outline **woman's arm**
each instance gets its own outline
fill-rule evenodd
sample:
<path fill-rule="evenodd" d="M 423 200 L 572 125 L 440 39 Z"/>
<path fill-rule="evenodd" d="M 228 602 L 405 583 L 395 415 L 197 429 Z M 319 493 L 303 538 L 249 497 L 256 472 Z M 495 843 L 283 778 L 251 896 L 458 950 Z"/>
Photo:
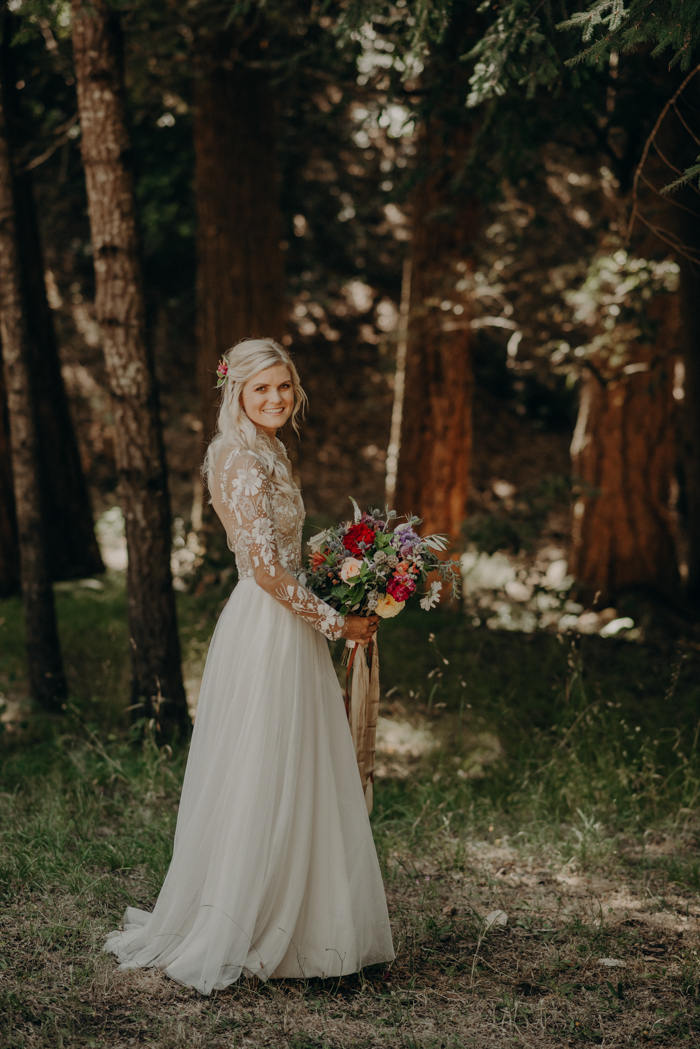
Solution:
<path fill-rule="evenodd" d="M 242 538 L 246 545 L 257 584 L 277 600 L 330 639 L 336 639 L 344 635 L 345 618 L 305 587 L 279 562 L 271 514 L 271 495 L 273 487 L 259 460 L 252 453 L 239 452 L 227 468 L 222 480 L 220 513 L 227 531 Z"/>

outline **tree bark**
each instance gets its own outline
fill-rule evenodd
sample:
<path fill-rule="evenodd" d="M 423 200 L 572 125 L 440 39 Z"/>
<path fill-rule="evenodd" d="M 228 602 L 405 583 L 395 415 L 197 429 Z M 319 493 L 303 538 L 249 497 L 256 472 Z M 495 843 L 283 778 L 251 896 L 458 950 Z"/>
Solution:
<path fill-rule="evenodd" d="M 44 538 L 53 580 L 80 578 L 103 572 L 104 567 L 95 535 L 93 515 L 63 378 L 53 322 L 46 295 L 41 245 L 32 190 L 27 174 L 18 178 L 16 188 L 17 221 L 22 233 L 20 251 L 29 333 L 30 366 L 34 399 L 36 404 L 38 437 L 41 450 L 40 473 L 45 502 Z"/>
<path fill-rule="evenodd" d="M 41 453 L 39 465 L 40 484 L 44 509 L 43 533 L 52 580 L 78 578 L 102 572 L 104 568 L 95 535 L 91 508 L 63 379 L 53 321 L 46 294 L 43 259 L 31 174 L 14 172 L 15 212 L 16 228 L 22 231 L 18 246 L 21 284 L 29 342 L 29 367 L 32 380 L 31 391 L 36 407 L 37 440 Z M 9 445 L 0 433 L 0 594 L 10 594 L 18 585 L 16 535 L 14 499 L 10 497 L 11 473 Z M 3 83 L 9 150 L 14 156 L 24 137 L 15 84 L 18 78 L 14 48 L 9 45 L 13 19 L 6 12 L 1 25 L 0 73 Z M 0 413 L 4 413 L 4 390 L 0 388 Z"/>
<path fill-rule="evenodd" d="M 17 526 L 19 543 L 29 679 L 32 698 L 43 708 L 52 712 L 60 711 L 66 692 L 51 580 L 42 531 L 42 492 L 35 410 L 31 389 L 32 377 L 29 360 L 29 334 L 24 308 L 15 208 L 14 174 L 8 136 L 4 93 L 0 81 L 0 331 L 10 431 Z"/>
<path fill-rule="evenodd" d="M 152 360 L 145 334 L 145 311 L 139 251 L 133 176 L 129 163 L 131 149 L 127 130 L 124 100 L 120 28 L 117 17 L 104 0 L 72 0 L 73 41 L 89 213 L 95 262 L 97 318 L 100 324 L 115 421 L 115 448 L 129 559 L 127 579 L 132 658 L 132 700 L 138 712 L 154 718 L 162 737 L 187 732 L 190 726 L 182 678 L 176 612 L 170 565 L 171 521 L 164 450 Z"/>
<path fill-rule="evenodd" d="M 681 301 L 682 337 L 684 356 L 684 393 L 679 430 L 682 512 L 686 534 L 688 538 L 687 564 L 688 570 L 685 586 L 687 597 L 695 606 L 700 606 L 700 276 L 696 267 L 684 258 L 680 258 L 681 278 L 680 297 Z M 700 234 L 695 238 L 695 244 L 700 245 Z M 698 232 L 696 222 L 694 232 Z"/>
<path fill-rule="evenodd" d="M 455 545 L 460 542 L 467 511 L 471 459 L 473 378 L 468 297 L 459 287 L 471 259 L 477 227 L 476 206 L 456 195 L 449 184 L 468 147 L 468 131 L 454 127 L 444 141 L 441 133 L 428 129 L 432 171 L 419 185 L 414 202 L 414 230 L 411 251 L 411 283 L 402 417 L 396 486 L 395 507 L 401 513 L 413 512 L 424 520 L 423 530 L 447 534 Z"/>
<path fill-rule="evenodd" d="M 195 148 L 195 194 L 198 224 L 197 260 L 198 386 L 201 400 L 204 438 L 208 439 L 215 427 L 217 404 L 215 372 L 220 356 L 240 338 L 265 336 L 280 339 L 284 332 L 284 260 L 280 242 L 281 228 L 274 106 L 266 72 L 231 64 L 229 36 L 223 33 L 215 42 L 195 84 L 194 144 Z"/>
<path fill-rule="evenodd" d="M 20 588 L 19 553 L 11 459 L 10 427 L 2 363 L 2 348 L 0 344 L 0 599 L 12 595 Z"/>
<path fill-rule="evenodd" d="M 676 407 L 673 395 L 674 358 L 668 351 L 678 330 L 676 297 L 666 293 L 656 299 L 660 315 L 659 338 L 656 346 L 639 346 L 634 363 L 613 376 L 603 376 L 600 371 L 587 370 L 583 380 L 577 423 L 572 444 L 572 469 L 579 492 L 573 507 L 570 569 L 585 599 L 591 599 L 600 590 L 600 603 L 612 602 L 626 589 L 639 586 L 672 598 L 678 595 L 679 573 L 673 524 L 669 505 L 676 458 Z"/>

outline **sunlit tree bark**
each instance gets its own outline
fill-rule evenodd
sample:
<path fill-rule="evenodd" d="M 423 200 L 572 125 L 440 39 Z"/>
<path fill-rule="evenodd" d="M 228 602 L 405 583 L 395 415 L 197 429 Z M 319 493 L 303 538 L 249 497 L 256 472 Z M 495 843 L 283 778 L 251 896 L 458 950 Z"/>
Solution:
<path fill-rule="evenodd" d="M 675 470 L 677 410 L 673 395 L 674 339 L 678 334 L 677 299 L 669 293 L 658 297 L 659 333 L 655 346 L 636 346 L 633 360 L 615 374 L 604 374 L 603 369 L 587 369 L 582 382 L 579 412 L 572 445 L 572 467 L 577 493 L 573 508 L 571 556 L 570 568 L 585 598 L 591 599 L 600 590 L 599 602 L 612 602 L 622 591 L 637 586 L 669 596 L 677 595 L 679 581 L 677 554 L 669 502 Z"/>
<path fill-rule="evenodd" d="M 14 174 L 8 140 L 4 95 L 0 81 L 0 333 L 10 430 L 15 503 L 21 566 L 21 576 L 30 690 L 34 700 L 48 711 L 59 711 L 67 694 L 57 628 L 51 578 L 42 532 L 42 492 L 35 410 L 31 388 L 32 378 L 29 359 L 29 334 L 24 305 L 16 220 Z"/>
<path fill-rule="evenodd" d="M 456 194 L 450 184 L 469 143 L 463 128 L 450 131 L 427 129 L 430 173 L 419 185 L 414 201 L 414 228 L 411 252 L 411 284 L 402 415 L 395 501 L 399 513 L 413 512 L 423 519 L 426 531 L 448 534 L 455 544 L 460 540 L 462 524 L 466 518 L 471 458 L 473 378 L 468 295 L 461 289 L 470 262 L 477 225 L 476 208 Z"/>
<path fill-rule="evenodd" d="M 115 421 L 115 444 L 128 546 L 128 598 L 132 656 L 132 697 L 138 712 L 155 717 L 162 734 L 186 733 L 190 725 L 181 673 L 178 632 L 170 566 L 171 522 L 164 451 L 153 367 L 145 335 L 145 312 L 138 243 L 133 177 L 129 164 L 130 148 L 124 105 L 120 28 L 115 14 L 103 0 L 72 0 L 75 66 L 90 222 L 95 263 L 97 316 L 100 324 Z"/>
<path fill-rule="evenodd" d="M 239 339 L 251 336 L 282 337 L 284 321 L 284 262 L 280 243 L 281 229 L 274 104 L 266 72 L 231 58 L 230 35 L 222 33 L 199 63 L 199 74 L 195 83 L 194 139 L 196 164 L 195 189 L 198 227 L 197 258 L 198 385 L 201 399 L 205 440 L 214 430 L 216 409 L 215 372 L 220 355 Z"/>

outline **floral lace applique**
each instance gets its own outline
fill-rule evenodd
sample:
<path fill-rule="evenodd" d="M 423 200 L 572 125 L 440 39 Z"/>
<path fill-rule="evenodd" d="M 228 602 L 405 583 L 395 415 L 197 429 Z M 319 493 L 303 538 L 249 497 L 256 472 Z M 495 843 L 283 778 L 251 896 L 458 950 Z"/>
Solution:
<path fill-rule="evenodd" d="M 338 612 L 307 589 L 296 576 L 301 573 L 301 537 L 304 518 L 304 508 L 299 491 L 282 492 L 267 475 L 261 462 L 253 453 L 242 449 L 234 449 L 226 455 L 212 491 L 213 504 L 226 529 L 229 545 L 235 555 L 240 578 L 253 577 L 262 588 L 330 639 L 340 638 L 345 621 Z"/>

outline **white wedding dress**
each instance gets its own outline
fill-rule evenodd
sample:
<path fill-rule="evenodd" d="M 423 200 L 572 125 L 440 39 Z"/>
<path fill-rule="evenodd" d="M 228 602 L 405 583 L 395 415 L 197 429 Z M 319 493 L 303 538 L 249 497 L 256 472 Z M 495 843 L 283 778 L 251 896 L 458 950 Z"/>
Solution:
<path fill-rule="evenodd" d="M 337 977 L 394 957 L 385 895 L 344 706 L 325 637 L 339 637 L 343 622 L 336 612 L 300 583 L 303 504 L 298 490 L 284 491 L 268 477 L 260 460 L 247 450 L 229 449 L 220 456 L 211 497 L 236 557 L 240 579 L 220 617 L 208 653 L 179 810 L 171 865 L 152 913 L 128 907 L 123 931 L 111 933 L 103 949 L 115 953 L 122 969 L 157 966 L 174 979 L 205 994 L 233 983 L 242 973 L 267 978 Z"/>

